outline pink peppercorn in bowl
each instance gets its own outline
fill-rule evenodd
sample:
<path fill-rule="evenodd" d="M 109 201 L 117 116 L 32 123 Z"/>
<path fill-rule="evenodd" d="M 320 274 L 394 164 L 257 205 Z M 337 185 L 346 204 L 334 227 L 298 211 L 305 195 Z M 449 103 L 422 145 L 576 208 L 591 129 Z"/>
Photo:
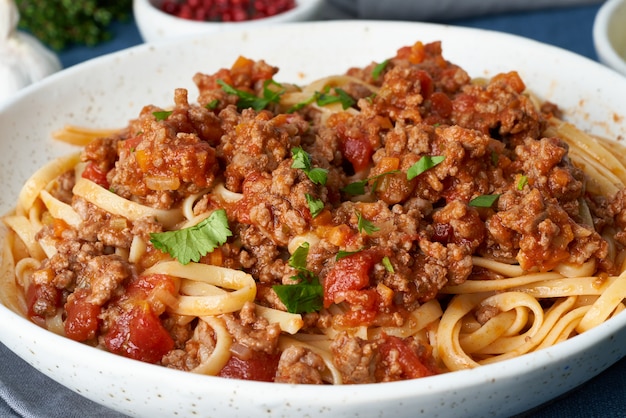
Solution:
<path fill-rule="evenodd" d="M 288 22 L 306 21 L 315 19 L 324 0 L 133 0 L 133 13 L 140 33 L 144 41 L 148 42 L 176 38 L 184 36 L 263 25 L 270 25 Z"/>

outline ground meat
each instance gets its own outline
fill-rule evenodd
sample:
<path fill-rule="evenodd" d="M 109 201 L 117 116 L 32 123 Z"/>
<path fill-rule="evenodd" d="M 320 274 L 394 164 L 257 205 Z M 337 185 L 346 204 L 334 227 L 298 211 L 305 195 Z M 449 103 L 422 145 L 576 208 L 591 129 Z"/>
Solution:
<path fill-rule="evenodd" d="M 192 122 L 188 122 L 187 131 L 178 129 L 187 122 L 189 106 L 186 100 L 186 91 L 177 90 L 176 98 L 177 104 L 175 110 L 162 116 L 164 110 L 149 106 L 143 109 L 132 137 L 118 144 L 118 159 L 114 168 L 106 175 L 111 189 L 121 196 L 127 198 L 141 199 L 144 204 L 158 208 L 168 209 L 186 196 L 197 192 L 212 185 L 218 167 L 215 150 L 208 142 L 200 138 Z"/>
<path fill-rule="evenodd" d="M 89 279 L 89 283 L 91 292 L 88 299 L 90 303 L 100 306 L 109 300 L 116 289 L 127 279 L 131 276 L 132 270 L 128 262 L 116 255 L 102 255 L 93 258 L 88 261 L 84 272 L 85 276 Z"/>
<path fill-rule="evenodd" d="M 487 85 L 471 84 L 463 88 L 463 92 L 454 98 L 451 119 L 453 123 L 466 128 L 474 129 L 511 144 L 513 146 L 522 142 L 528 137 L 534 138 L 538 137 L 545 123 L 541 116 L 535 109 L 529 98 L 521 94 L 526 87 L 516 72 L 501 74 L 491 79 Z"/>
<path fill-rule="evenodd" d="M 334 340 L 331 346 L 331 350 L 333 354 L 333 360 L 335 365 L 341 374 L 343 379 L 343 383 L 350 384 L 367 383 L 371 383 L 375 381 L 374 375 L 376 358 L 377 353 L 375 344 L 363 340 L 356 337 L 351 337 L 346 334 L 343 334 Z"/>
<path fill-rule="evenodd" d="M 129 248 L 133 238 L 131 223 L 125 218 L 120 216 L 111 214 L 100 209 L 94 205 L 79 197 L 75 197 L 71 205 L 83 220 L 78 231 L 79 238 L 89 241 L 98 241 L 106 246 L 122 248 Z"/>
<path fill-rule="evenodd" d="M 268 112 L 261 112 L 257 113 L 250 109 L 239 114 L 234 107 L 230 106 L 219 114 L 223 122 L 225 133 L 217 150 L 218 157 L 223 160 L 226 165 L 224 173 L 226 187 L 233 192 L 240 192 L 245 178 L 252 173 L 269 173 L 278 167 L 279 163 L 290 156 L 290 149 L 299 145 L 303 134 L 308 130 L 308 123 L 296 114 L 288 116 L 284 115 L 274 117 Z"/>
<path fill-rule="evenodd" d="M 376 331 L 366 340 L 344 330 L 363 330 L 369 327 L 400 327 L 412 321 L 411 313 L 426 301 L 448 299 L 440 293 L 446 286 L 463 284 L 468 279 L 490 279 L 501 275 L 472 264 L 480 256 L 518 265 L 526 271 L 548 271 L 563 263 L 579 265 L 593 259 L 603 275 L 617 271 L 605 235 L 614 235 L 618 247 L 626 244 L 626 191 L 613 196 L 595 196 L 582 170 L 570 161 L 568 145 L 559 137 L 542 137 L 549 117 L 560 112 L 552 103 L 536 108 L 517 72 L 502 73 L 488 81 L 472 80 L 464 70 L 443 58 L 440 42 L 418 43 L 402 48 L 387 61 L 349 70 L 350 81 L 339 88 L 332 86 L 304 98 L 299 86 L 272 81 L 279 68 L 242 57 L 229 68 L 193 77 L 199 91 L 198 103 L 189 103 L 187 89 L 175 89 L 173 107 L 145 106 L 135 120 L 115 135 L 94 140 L 82 152 L 83 177 L 132 202 L 157 208 L 178 210 L 184 200 L 190 223 L 216 209 L 225 209 L 231 235 L 213 251 L 201 255 L 199 262 L 243 271 L 255 279 L 257 296 L 240 310 L 220 315 L 233 340 L 231 357 L 220 376 L 312 384 L 326 383 L 329 371 L 321 356 L 299 344 L 281 351 L 280 325 L 256 314 L 256 304 L 284 311 L 302 310 L 305 331 L 333 336 L 330 351 L 344 383 L 353 384 L 416 378 L 436 373 L 430 346 L 416 337 L 401 338 Z M 192 370 L 209 357 L 215 346 L 215 333 L 202 318 L 184 318 L 173 315 L 180 280 L 163 274 L 141 274 L 157 262 L 177 257 L 151 245 L 152 234 L 169 229 L 150 216 L 136 221 L 106 212 L 71 192 L 76 180 L 74 169 L 61 176 L 49 191 L 78 214 L 83 223 L 76 229 L 44 212 L 38 238 L 54 244 L 57 251 L 33 273 L 29 312 L 43 319 L 56 314 L 61 306 L 80 312 L 91 312 L 98 331 L 89 330 L 89 339 L 105 346 L 132 323 L 141 323 L 140 334 L 150 334 L 139 357 L 181 370 Z M 216 231 L 194 227 L 171 235 L 187 246 L 206 239 Z M 296 285 L 308 307 L 284 297 L 275 285 Z M 355 100 L 344 109 L 324 107 L 321 102 L 345 93 Z M 484 306 L 472 313 L 481 324 L 498 314 L 496 308 Z M 146 245 L 146 252 L 132 251 L 140 259 L 132 266 L 126 258 L 140 238 Z M 261 98 L 253 104 L 244 99 L 251 95 Z M 293 96 L 303 101 L 292 106 Z"/>
<path fill-rule="evenodd" d="M 254 304 L 250 303 L 246 303 L 239 314 L 239 322 L 233 314 L 227 314 L 223 315 L 226 326 L 235 341 L 255 351 L 265 352 L 269 354 L 275 352 L 281 327 L 277 324 L 270 324 L 264 318 L 258 317 L 254 314 Z"/>
<path fill-rule="evenodd" d="M 302 347 L 296 346 L 291 346 L 282 352 L 278 366 L 275 381 L 279 383 L 302 384 L 323 384 L 322 376 L 325 366 L 323 359 L 318 355 Z"/>

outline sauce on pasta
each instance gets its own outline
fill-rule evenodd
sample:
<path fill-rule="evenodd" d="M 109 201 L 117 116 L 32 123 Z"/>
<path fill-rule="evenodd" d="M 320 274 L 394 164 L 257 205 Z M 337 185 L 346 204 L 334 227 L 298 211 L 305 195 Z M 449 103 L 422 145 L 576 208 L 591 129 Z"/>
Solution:
<path fill-rule="evenodd" d="M 500 361 L 550 346 L 590 329 L 623 310 L 626 285 L 624 270 L 626 168 L 620 161 L 620 144 L 594 137 L 561 120 L 558 105 L 538 101 L 515 70 L 486 80 L 472 79 L 461 67 L 444 59 L 441 43 L 414 43 L 388 59 L 300 86 L 279 80 L 278 67 L 241 56 L 231 67 L 193 77 L 200 94 L 192 103 L 186 89 L 175 89 L 172 107 L 148 105 L 121 130 L 101 130 L 67 126 L 56 137 L 83 147 L 79 153 L 52 161 L 32 175 L 21 192 L 14 212 L 2 218 L 9 230 L 3 262 L 15 275 L 12 307 L 51 332 L 137 360 L 200 374 L 285 383 L 359 384 L 419 378 Z"/>

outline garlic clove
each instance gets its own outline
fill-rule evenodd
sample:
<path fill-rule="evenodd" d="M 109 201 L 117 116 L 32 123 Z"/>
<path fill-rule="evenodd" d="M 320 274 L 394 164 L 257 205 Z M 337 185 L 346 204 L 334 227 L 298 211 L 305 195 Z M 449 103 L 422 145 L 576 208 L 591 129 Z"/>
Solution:
<path fill-rule="evenodd" d="M 60 70 L 62 66 L 56 54 L 49 50 L 39 41 L 31 35 L 17 30 L 19 19 L 19 12 L 14 0 L 0 0 L 0 103 L 9 99 L 19 90 L 46 77 L 51 74 Z"/>

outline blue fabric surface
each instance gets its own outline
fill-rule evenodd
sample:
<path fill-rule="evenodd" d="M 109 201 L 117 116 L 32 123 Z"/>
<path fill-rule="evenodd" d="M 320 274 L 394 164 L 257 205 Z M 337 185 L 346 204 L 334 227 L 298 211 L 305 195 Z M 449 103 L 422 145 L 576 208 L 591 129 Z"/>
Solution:
<path fill-rule="evenodd" d="M 68 390 L 32 368 L 0 344 L 0 417 L 71 417 L 75 416 L 120 417 L 117 413 L 95 404 Z M 513 33 L 570 50 L 591 59 L 596 59 L 592 38 L 592 24 L 599 5 L 591 5 L 470 18 L 444 22 L 451 24 Z M 522 415 L 541 418 L 626 417 L 626 358 L 587 383 L 562 397 L 548 404 Z M 60 54 L 60 58 L 65 68 L 92 58 L 138 44 L 142 41 L 133 21 L 115 24 L 113 28 L 114 40 L 95 47 L 74 47 Z M 43 404 L 39 397 L 43 387 L 50 398 Z M 322 17 L 350 17 L 332 13 Z M 11 382 L 21 382 L 20 386 L 11 386 Z"/>

